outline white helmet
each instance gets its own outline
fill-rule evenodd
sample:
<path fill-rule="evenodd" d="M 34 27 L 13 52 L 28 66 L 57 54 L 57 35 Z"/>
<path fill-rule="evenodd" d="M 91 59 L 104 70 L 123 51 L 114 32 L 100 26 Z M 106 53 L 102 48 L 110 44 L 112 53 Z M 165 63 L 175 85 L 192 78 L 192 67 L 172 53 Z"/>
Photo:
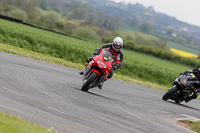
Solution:
<path fill-rule="evenodd" d="M 123 46 L 123 39 L 121 37 L 117 37 L 113 40 L 112 45 L 112 47 L 115 52 L 121 51 L 120 50 Z"/>

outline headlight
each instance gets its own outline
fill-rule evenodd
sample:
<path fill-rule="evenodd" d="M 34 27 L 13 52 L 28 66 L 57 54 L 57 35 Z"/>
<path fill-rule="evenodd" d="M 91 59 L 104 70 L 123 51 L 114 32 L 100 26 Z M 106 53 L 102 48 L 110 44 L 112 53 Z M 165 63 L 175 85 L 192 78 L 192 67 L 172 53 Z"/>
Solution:
<path fill-rule="evenodd" d="M 100 61 L 97 61 L 99 69 L 100 68 L 107 68 L 107 65 Z"/>
<path fill-rule="evenodd" d="M 184 80 L 180 83 L 185 86 L 187 85 L 187 84 L 186 80 Z"/>

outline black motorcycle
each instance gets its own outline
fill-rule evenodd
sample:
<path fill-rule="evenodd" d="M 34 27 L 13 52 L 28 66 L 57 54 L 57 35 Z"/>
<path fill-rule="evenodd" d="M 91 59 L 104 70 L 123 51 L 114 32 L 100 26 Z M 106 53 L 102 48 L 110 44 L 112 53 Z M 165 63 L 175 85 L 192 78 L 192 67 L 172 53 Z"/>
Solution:
<path fill-rule="evenodd" d="M 195 78 L 195 76 L 189 73 L 187 74 L 181 75 L 177 78 L 175 80 L 173 83 L 172 89 L 171 87 L 163 96 L 162 98 L 165 102 L 166 101 L 169 99 L 173 100 L 177 103 L 179 104 L 180 103 L 184 101 L 191 95 L 196 91 L 198 90 L 199 92 L 199 89 L 197 89 L 192 85 L 192 81 L 193 82 L 195 81 L 191 80 Z"/>

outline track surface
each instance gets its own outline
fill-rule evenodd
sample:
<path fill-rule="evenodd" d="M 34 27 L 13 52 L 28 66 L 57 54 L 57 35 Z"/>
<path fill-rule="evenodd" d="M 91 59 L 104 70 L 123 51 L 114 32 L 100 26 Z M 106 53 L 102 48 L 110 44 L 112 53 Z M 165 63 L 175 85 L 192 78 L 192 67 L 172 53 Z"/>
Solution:
<path fill-rule="evenodd" d="M 200 100 L 193 100 L 187 104 L 185 103 L 178 105 L 171 101 L 167 102 L 161 100 L 162 95 L 166 92 L 123 81 L 112 79 L 104 83 L 103 89 L 94 88 L 87 93 L 80 91 L 82 83 L 82 77 L 78 74 L 78 70 L 66 67 L 44 62 L 6 53 L 0 52 L 0 111 L 17 115 L 26 120 L 40 125 L 44 127 L 51 128 L 62 133 L 191 133 L 191 131 L 180 126 L 175 122 L 179 118 L 185 118 L 186 115 L 191 115 L 200 119 Z"/>

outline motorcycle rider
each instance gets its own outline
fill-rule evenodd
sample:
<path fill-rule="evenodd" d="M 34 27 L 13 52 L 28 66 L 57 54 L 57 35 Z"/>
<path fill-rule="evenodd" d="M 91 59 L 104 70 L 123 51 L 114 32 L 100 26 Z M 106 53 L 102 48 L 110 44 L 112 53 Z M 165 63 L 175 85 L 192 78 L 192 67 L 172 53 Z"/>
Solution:
<path fill-rule="evenodd" d="M 96 49 L 94 53 L 93 52 L 93 57 L 92 57 L 90 57 L 87 59 L 87 63 L 89 63 L 95 56 L 100 54 L 101 51 L 110 51 L 108 52 L 112 53 L 114 61 L 114 63 L 112 67 L 112 69 L 109 74 L 108 77 L 109 80 L 112 77 L 115 70 L 121 67 L 123 59 L 124 54 L 123 53 L 121 49 L 123 46 L 123 39 L 120 37 L 115 37 L 113 41 L 114 42 L 104 44 L 100 49 L 100 47 Z M 98 88 L 101 89 L 103 85 L 104 82 L 102 82 L 99 86 L 98 84 Z M 83 75 L 85 68 L 83 71 L 79 72 L 80 75 Z"/>
<path fill-rule="evenodd" d="M 185 101 L 186 103 L 193 99 L 196 99 L 198 97 L 199 93 L 198 93 L 200 90 L 200 68 L 196 68 L 196 69 L 186 71 L 182 73 L 179 74 L 182 75 L 189 74 L 191 75 L 184 84 L 184 85 L 189 87 L 194 86 L 195 89 L 194 90 L 193 94 L 185 99 Z"/>

